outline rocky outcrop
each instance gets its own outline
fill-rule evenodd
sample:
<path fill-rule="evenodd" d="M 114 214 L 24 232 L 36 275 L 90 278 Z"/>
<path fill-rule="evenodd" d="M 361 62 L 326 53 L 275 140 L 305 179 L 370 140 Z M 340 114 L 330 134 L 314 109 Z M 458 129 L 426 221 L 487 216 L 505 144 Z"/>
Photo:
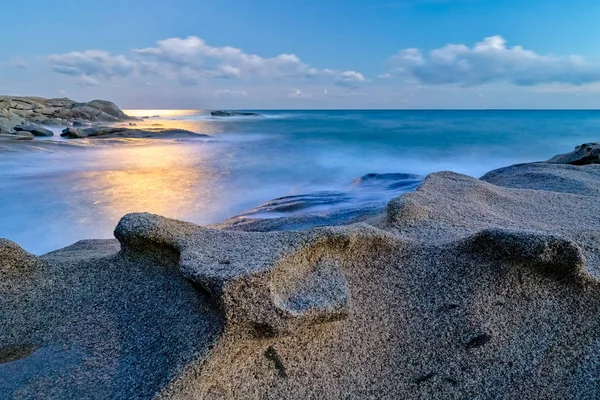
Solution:
<path fill-rule="evenodd" d="M 28 124 L 63 125 L 77 121 L 100 122 L 118 122 L 130 119 L 113 103 L 107 101 L 97 100 L 85 103 L 81 103 L 65 98 L 49 99 L 33 97 L 0 96 L 0 128 L 12 132 L 13 128 L 18 125 Z"/>
<path fill-rule="evenodd" d="M 0 134 L 0 140 L 5 141 L 20 141 L 31 140 L 33 139 L 33 135 L 28 135 L 30 136 L 25 135 L 15 134 Z"/>
<path fill-rule="evenodd" d="M 50 137 L 54 135 L 54 134 L 51 130 L 35 125 L 18 125 L 13 128 L 16 132 L 28 132 L 32 134 L 33 136 L 42 137 Z"/>
<path fill-rule="evenodd" d="M 585 143 L 576 147 L 575 150 L 569 153 L 562 154 L 555 156 L 546 162 L 552 163 L 577 165 L 600 164 L 600 143 L 592 143 Z"/>
<path fill-rule="evenodd" d="M 209 137 L 209 135 L 195 133 L 190 131 L 178 129 L 150 129 L 148 130 L 134 129 L 122 127 L 100 127 L 80 128 L 68 127 L 63 130 L 61 136 L 70 139 L 93 138 L 174 138 L 197 137 Z"/>
<path fill-rule="evenodd" d="M 246 116 L 250 116 L 257 117 L 261 116 L 260 114 L 252 112 L 226 111 L 228 110 L 214 110 L 216 111 L 211 111 L 211 116 L 220 117 L 225 117 Z"/>

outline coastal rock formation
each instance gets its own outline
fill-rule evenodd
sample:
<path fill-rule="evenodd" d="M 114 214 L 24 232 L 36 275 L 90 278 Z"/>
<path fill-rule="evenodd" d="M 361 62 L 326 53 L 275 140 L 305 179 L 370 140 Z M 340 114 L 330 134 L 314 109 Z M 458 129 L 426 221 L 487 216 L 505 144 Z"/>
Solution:
<path fill-rule="evenodd" d="M 246 116 L 252 116 L 257 117 L 261 116 L 260 114 L 252 112 L 226 111 L 228 110 L 214 110 L 216 111 L 211 111 L 211 116 L 222 117 Z"/>
<path fill-rule="evenodd" d="M 28 132 L 32 134 L 33 136 L 46 137 L 50 137 L 54 135 L 54 133 L 46 128 L 40 127 L 36 125 L 18 125 L 13 128 L 16 132 Z"/>
<path fill-rule="evenodd" d="M 114 240 L 87 240 L 40 257 L 30 255 L 10 241 L 0 241 L 0 321 L 0 398 L 151 398 L 174 399 L 217 398 L 353 398 L 451 399 L 474 398 L 599 398 L 600 388 L 593 377 L 600 375 L 600 269 L 600 221 L 593 216 L 600 214 L 600 166 L 534 163 L 493 171 L 478 179 L 446 171 L 429 175 L 416 191 L 393 199 L 384 211 L 362 223 L 297 231 L 250 232 L 213 229 L 145 213 L 128 214 L 118 223 Z"/>
<path fill-rule="evenodd" d="M 594 143 L 585 143 L 576 147 L 573 152 L 562 154 L 555 156 L 547 161 L 551 163 L 578 165 L 596 164 L 600 164 L 600 143 Z"/>
<path fill-rule="evenodd" d="M 147 129 L 149 130 L 134 129 L 122 127 L 99 127 L 81 128 L 67 127 L 62 131 L 61 136 L 70 139 L 93 138 L 151 138 L 155 137 L 168 138 L 201 137 L 207 137 L 210 135 L 201 134 L 179 129 Z"/>
<path fill-rule="evenodd" d="M 79 120 L 97 122 L 118 122 L 130 119 L 113 103 L 107 101 L 97 100 L 85 103 L 79 103 L 66 98 L 44 99 L 46 98 L 32 97 L 0 96 L 0 128 L 12 132 L 14 127 L 18 125 L 29 124 L 59 125 Z"/>

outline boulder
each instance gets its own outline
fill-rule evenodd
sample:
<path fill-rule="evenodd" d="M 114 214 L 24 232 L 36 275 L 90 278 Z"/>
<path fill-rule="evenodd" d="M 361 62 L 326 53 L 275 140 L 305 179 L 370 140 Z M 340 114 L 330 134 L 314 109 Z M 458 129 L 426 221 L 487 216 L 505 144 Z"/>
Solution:
<path fill-rule="evenodd" d="M 22 131 L 29 132 L 35 136 L 44 137 L 49 137 L 54 136 L 53 132 L 47 129 L 34 125 L 18 125 L 14 127 L 14 131 L 20 132 Z"/>
<path fill-rule="evenodd" d="M 209 137 L 209 135 L 201 134 L 179 129 L 157 129 L 149 130 L 133 129 L 121 127 L 97 127 L 83 128 L 67 127 L 62 132 L 60 136 L 71 139 L 103 137 L 104 138 L 174 138 L 197 137 Z"/>
<path fill-rule="evenodd" d="M 1 128 L 12 133 L 14 126 L 22 124 L 24 122 L 22 118 L 8 111 L 4 112 L 6 113 L 0 113 L 0 128 Z"/>
<path fill-rule="evenodd" d="M 0 125 L 9 130 L 15 125 L 30 123 L 38 124 L 47 123 L 56 124 L 61 123 L 65 120 L 70 121 L 74 120 L 93 121 L 119 122 L 131 119 L 112 102 L 100 100 L 95 100 L 85 103 L 80 103 L 66 98 L 54 99 L 47 99 L 35 97 L 24 97 L 0 96 L 0 118 L 4 118 L 9 120 L 9 122 L 4 121 L 0 122 Z"/>
<path fill-rule="evenodd" d="M 222 117 L 246 116 L 253 116 L 257 117 L 261 116 L 260 114 L 252 112 L 240 112 L 236 111 L 218 110 L 214 110 L 216 111 L 211 111 L 211 116 Z"/>
<path fill-rule="evenodd" d="M 113 103 L 109 101 L 99 100 L 94 100 L 86 104 L 85 102 L 86 106 L 91 108 L 96 109 L 107 115 L 109 115 L 119 120 L 125 120 L 130 118 Z"/>
<path fill-rule="evenodd" d="M 575 148 L 574 151 L 568 153 L 556 155 L 546 162 L 551 163 L 577 165 L 600 164 L 600 143 L 592 142 L 594 143 L 585 143 Z"/>
<path fill-rule="evenodd" d="M 10 134 L 0 134 L 0 141 L 13 141 L 28 140 L 32 140 L 34 136 L 29 136 Z"/>

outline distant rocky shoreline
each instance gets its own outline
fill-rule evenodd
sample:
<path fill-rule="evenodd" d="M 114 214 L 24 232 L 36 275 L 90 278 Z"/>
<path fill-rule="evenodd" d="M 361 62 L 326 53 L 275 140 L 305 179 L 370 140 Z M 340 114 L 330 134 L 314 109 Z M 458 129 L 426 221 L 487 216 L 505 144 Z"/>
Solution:
<path fill-rule="evenodd" d="M 85 240 L 42 256 L 34 256 L 9 240 L 0 239 L 0 398 L 155 398 L 168 399 L 225 398 L 421 399 L 426 398 L 582 398 L 599 398 L 600 350 L 600 219 L 600 144 L 588 143 L 548 161 L 514 165 L 491 171 L 479 179 L 447 171 L 430 174 L 415 191 L 392 199 L 384 210 L 358 223 L 290 231 L 276 230 L 295 222 L 253 225 L 230 220 L 213 229 L 146 213 L 124 215 L 115 230 L 116 240 Z M 302 207 L 301 198 L 270 203 L 270 207 Z"/>
<path fill-rule="evenodd" d="M 34 139 L 54 136 L 54 132 L 43 126 L 52 126 L 64 128 L 60 136 L 69 139 L 94 138 L 184 138 L 207 137 L 209 136 L 180 129 L 146 128 L 135 128 L 136 123 L 131 121 L 142 121 L 150 117 L 134 118 L 126 115 L 118 106 L 111 102 L 102 100 L 95 100 L 83 103 L 77 102 L 67 98 L 60 98 L 48 99 L 37 97 L 0 96 L 0 142 L 11 143 L 23 143 Z M 17 150 L 14 146 L 10 147 L 0 145 L 0 150 Z M 114 126 L 128 122 L 127 126 Z M 43 143 L 36 141 L 36 148 Z"/>
<path fill-rule="evenodd" d="M 35 97 L 0 96 L 0 133 L 6 134 L 15 133 L 15 126 L 40 125 L 63 126 L 76 124 L 88 124 L 92 122 L 122 122 L 132 119 L 121 110 L 112 102 L 101 100 L 95 100 L 88 102 L 80 103 L 67 98 L 58 98 L 48 99 Z"/>

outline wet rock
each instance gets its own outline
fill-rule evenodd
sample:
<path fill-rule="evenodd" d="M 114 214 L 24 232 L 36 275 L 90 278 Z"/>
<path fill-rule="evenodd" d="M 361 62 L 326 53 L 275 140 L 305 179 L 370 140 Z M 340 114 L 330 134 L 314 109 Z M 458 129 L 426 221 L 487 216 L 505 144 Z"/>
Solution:
<path fill-rule="evenodd" d="M 594 143 L 585 143 L 576 147 L 573 152 L 557 155 L 546 162 L 553 163 L 563 164 L 580 165 L 596 164 L 600 163 L 600 143 L 592 142 Z"/>
<path fill-rule="evenodd" d="M 32 135 L 42 137 L 49 137 L 54 136 L 53 132 L 45 128 L 40 127 L 35 125 L 18 125 L 14 127 L 15 131 L 19 132 L 21 131 L 30 132 Z"/>
<path fill-rule="evenodd" d="M 226 111 L 228 110 L 214 110 L 216 111 L 211 111 L 211 116 L 222 117 L 246 116 L 253 116 L 257 117 L 262 115 L 252 112 Z"/>
<path fill-rule="evenodd" d="M 70 139 L 93 138 L 186 138 L 209 137 L 209 135 L 195 133 L 186 130 L 174 129 L 159 129 L 145 130 L 120 127 L 97 127 L 83 128 L 67 127 L 62 131 L 61 136 Z"/>

